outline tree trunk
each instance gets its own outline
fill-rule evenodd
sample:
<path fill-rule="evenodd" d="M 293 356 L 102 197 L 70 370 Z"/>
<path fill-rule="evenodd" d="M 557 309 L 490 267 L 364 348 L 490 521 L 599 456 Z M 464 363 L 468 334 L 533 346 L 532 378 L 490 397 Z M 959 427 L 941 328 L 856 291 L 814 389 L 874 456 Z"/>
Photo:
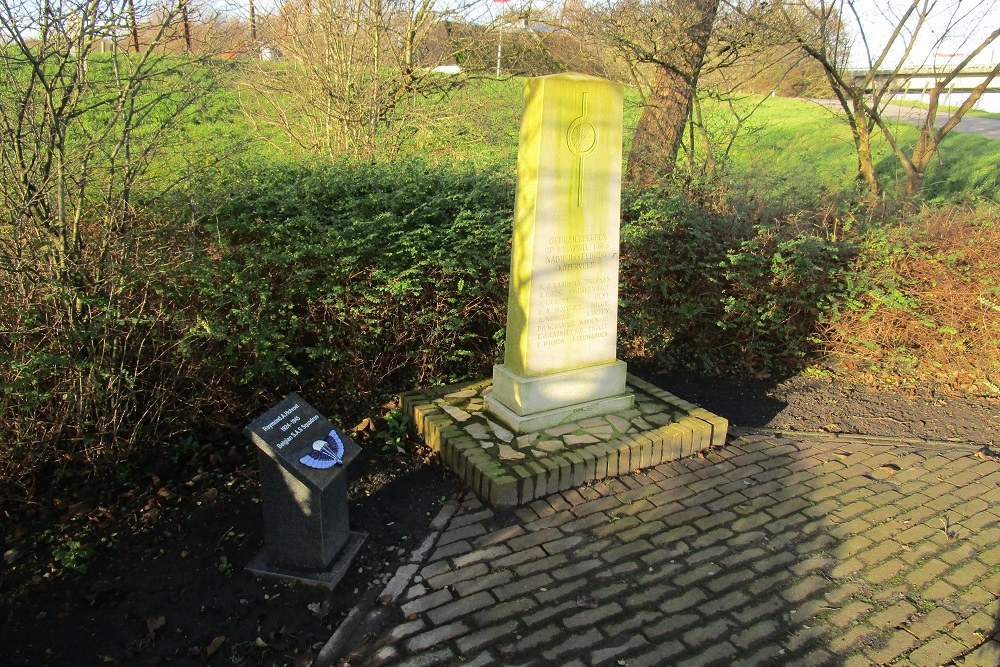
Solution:
<path fill-rule="evenodd" d="M 192 53 L 192 41 L 190 25 L 190 20 L 187 0 L 181 0 L 180 5 L 183 27 L 183 33 L 185 45 L 185 51 L 188 55 Z"/>
<path fill-rule="evenodd" d="M 855 103 L 854 112 L 854 122 L 852 128 L 854 132 L 858 162 L 858 180 L 865 184 L 868 194 L 873 200 L 877 199 L 880 193 L 880 186 L 875 171 L 871 148 L 871 133 L 867 116 L 860 104 Z"/>
<path fill-rule="evenodd" d="M 128 0 L 128 19 L 135 53 L 140 53 L 140 40 L 138 30 L 137 20 L 134 0 Z"/>
<path fill-rule="evenodd" d="M 249 0 L 249 14 L 251 38 L 251 48 L 253 51 L 253 57 L 258 59 L 261 55 L 261 51 L 258 45 L 257 29 L 255 3 L 254 0 Z"/>
<path fill-rule="evenodd" d="M 656 73 L 650 95 L 635 133 L 626 171 L 626 182 L 646 187 L 660 181 L 672 173 L 688 118 L 712 28 L 721 0 L 688 0 L 679 4 L 680 36 L 669 53 L 656 54 Z"/>

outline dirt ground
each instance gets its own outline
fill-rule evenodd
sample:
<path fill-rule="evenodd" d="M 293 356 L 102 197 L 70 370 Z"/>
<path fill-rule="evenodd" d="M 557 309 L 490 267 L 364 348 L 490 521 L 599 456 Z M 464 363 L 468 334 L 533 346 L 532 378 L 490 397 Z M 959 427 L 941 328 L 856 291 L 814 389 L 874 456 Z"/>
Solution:
<path fill-rule="evenodd" d="M 196 456 L 168 476 L 150 475 L 103 504 L 83 496 L 0 516 L 0 541 L 5 556 L 0 566 L 0 663 L 7 665 L 185 664 L 308 665 L 347 612 L 367 593 L 379 591 L 404 557 L 417 546 L 444 499 L 462 490 L 454 477 L 429 458 L 386 456 L 375 446 L 369 445 L 350 469 L 350 526 L 370 536 L 342 583 L 333 591 L 257 580 L 242 569 L 262 546 L 255 454 L 245 443 L 235 441 L 204 456 Z M 789 430 L 838 432 L 972 442 L 995 447 L 1000 431 L 1000 399 L 880 391 L 802 375 L 788 380 L 711 378 L 679 373 L 659 374 L 639 370 L 639 374 L 680 396 L 728 418 L 734 426 Z"/>

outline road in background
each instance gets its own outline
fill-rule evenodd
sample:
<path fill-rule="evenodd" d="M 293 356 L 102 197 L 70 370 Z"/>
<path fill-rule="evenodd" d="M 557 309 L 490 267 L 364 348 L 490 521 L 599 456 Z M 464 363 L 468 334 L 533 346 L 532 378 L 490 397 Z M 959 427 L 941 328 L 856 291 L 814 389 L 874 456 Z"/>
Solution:
<path fill-rule="evenodd" d="M 974 133 L 992 139 L 1000 139 L 1000 119 L 967 116 L 959 122 L 954 131 L 966 133 Z M 883 117 L 889 119 L 921 126 L 926 116 L 926 109 L 904 105 L 888 104 L 883 111 Z M 812 99 L 808 100 L 837 112 L 843 111 L 840 105 L 836 100 L 824 99 Z M 935 126 L 940 127 L 950 115 L 946 112 L 939 112 L 938 116 L 935 121 Z"/>

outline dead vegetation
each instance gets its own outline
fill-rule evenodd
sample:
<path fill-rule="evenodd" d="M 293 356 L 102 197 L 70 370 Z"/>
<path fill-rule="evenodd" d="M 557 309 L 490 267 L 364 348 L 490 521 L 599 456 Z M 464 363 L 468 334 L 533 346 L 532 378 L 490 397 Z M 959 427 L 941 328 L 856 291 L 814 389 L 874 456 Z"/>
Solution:
<path fill-rule="evenodd" d="M 843 365 L 874 384 L 905 386 L 923 385 L 929 389 L 992 396 L 1000 394 L 1000 267 L 996 261 L 1000 253 L 1000 212 L 994 204 L 975 207 L 938 207 L 925 209 L 909 224 L 886 230 L 882 239 L 884 247 L 873 249 L 885 258 L 873 279 L 873 285 L 861 294 L 859 307 L 845 313 L 827 331 L 828 351 L 840 356 Z"/>

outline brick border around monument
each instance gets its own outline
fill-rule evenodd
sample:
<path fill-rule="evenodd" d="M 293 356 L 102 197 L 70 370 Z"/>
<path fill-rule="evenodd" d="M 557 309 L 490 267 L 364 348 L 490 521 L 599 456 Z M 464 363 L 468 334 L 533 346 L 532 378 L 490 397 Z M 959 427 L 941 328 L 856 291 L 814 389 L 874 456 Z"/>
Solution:
<path fill-rule="evenodd" d="M 636 408 L 553 427 L 533 434 L 515 435 L 486 415 L 483 395 L 492 390 L 490 379 L 413 391 L 400 395 L 402 408 L 411 420 L 411 427 L 483 501 L 494 507 L 511 507 L 525 504 L 537 498 L 576 487 L 595 480 L 627 474 L 631 471 L 686 457 L 725 442 L 729 421 L 629 374 L 627 384 L 636 397 Z"/>

